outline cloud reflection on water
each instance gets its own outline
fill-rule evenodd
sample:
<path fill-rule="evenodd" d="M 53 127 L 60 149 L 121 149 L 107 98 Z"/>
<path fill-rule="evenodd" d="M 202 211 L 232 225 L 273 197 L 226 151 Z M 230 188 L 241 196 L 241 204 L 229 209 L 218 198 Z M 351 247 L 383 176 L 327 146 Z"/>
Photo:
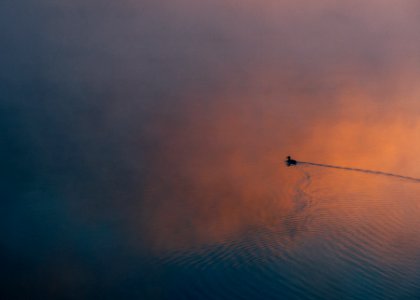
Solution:
<path fill-rule="evenodd" d="M 396 108 L 400 93 L 395 100 L 389 99 L 385 111 L 382 102 L 373 96 L 361 91 L 350 100 L 340 99 L 341 89 L 335 93 L 328 91 L 329 97 L 336 100 L 335 106 L 299 110 L 300 106 L 305 107 L 307 102 L 318 103 L 317 98 L 324 94 L 300 97 L 299 93 L 279 91 L 272 84 L 273 94 L 267 97 L 255 95 L 228 95 L 226 99 L 222 97 L 212 99 L 212 103 L 201 110 L 196 106 L 192 113 L 187 104 L 184 127 L 169 130 L 169 134 L 161 140 L 163 160 L 159 162 L 160 174 L 164 174 L 166 169 L 170 170 L 168 176 L 161 175 L 160 180 L 151 183 L 157 193 L 148 195 L 153 201 L 162 202 L 162 207 L 156 209 L 150 228 L 155 228 L 158 232 L 151 231 L 161 244 L 178 239 L 179 245 L 185 245 L 192 241 L 199 242 L 214 242 L 228 234 L 237 234 L 249 227 L 264 222 L 264 218 L 282 218 L 293 210 L 291 186 L 298 176 L 282 166 L 284 155 L 292 153 L 296 158 L 313 159 L 327 163 L 369 168 L 416 175 L 417 155 L 419 147 L 416 137 L 419 127 L 419 123 L 411 119 L 410 112 L 406 111 L 407 119 L 401 119 L 402 110 Z M 276 100 L 284 97 L 296 97 L 296 102 L 288 105 Z M 376 192 L 380 194 L 384 186 L 378 186 Z M 361 107 L 359 113 L 355 112 L 355 107 Z M 379 197 L 391 197 L 385 193 Z M 379 184 L 373 178 L 372 183 Z M 412 109 L 417 109 L 415 104 Z"/>
<path fill-rule="evenodd" d="M 373 220 L 386 221 L 389 213 L 402 225 L 414 221 L 415 217 L 404 218 L 414 203 L 398 201 L 400 196 L 413 199 L 410 190 L 398 192 L 393 182 L 371 178 L 309 170 L 313 179 L 307 194 L 324 203 L 321 209 L 300 203 L 293 202 L 303 173 L 283 167 L 284 156 L 289 154 L 303 160 L 381 170 L 419 177 L 419 81 L 420 70 L 418 29 L 420 20 L 417 1 L 352 1 L 348 3 L 332 1 L 143 1 L 66 1 L 4 1 L 0 4 L 2 53 L 0 124 L 4 130 L 1 145 L 4 152 L 3 184 L 6 196 L 3 223 L 7 238 L 4 245 L 12 265 L 19 263 L 40 270 L 40 264 L 52 272 L 48 278 L 63 278 L 56 285 L 58 294 L 73 284 L 80 287 L 78 272 L 96 279 L 104 269 L 121 270 L 135 256 L 205 244 L 216 244 L 239 237 L 248 229 L 262 224 L 270 229 L 283 225 L 285 241 L 302 239 L 320 228 L 339 230 Z M 365 202 L 357 196 L 367 194 L 388 204 L 398 202 L 401 207 L 377 210 L 381 202 Z M 311 214 L 323 220 L 304 227 L 296 215 Z M 383 242 L 393 241 L 397 245 L 401 227 L 396 226 Z M 81 265 L 72 275 L 56 266 L 73 265 L 75 260 Z M 101 282 L 119 282 L 118 272 L 110 272 Z M 91 265 L 79 257 L 100 257 L 104 252 L 102 259 Z M 325 218 L 325 211 L 334 211 L 338 219 Z M 91 231 L 90 244 L 78 237 Z M 416 239 L 410 238 L 410 249 L 416 249 Z M 41 282 L 40 286 L 50 291 L 50 283 Z M 62 254 L 61 248 L 72 249 L 73 253 Z M 38 253 L 47 253 L 43 262 Z M 121 260 L 112 265 L 115 255 Z M 109 239 L 115 247 L 106 247 Z M 26 236 L 39 237 L 35 242 Z M 331 201 L 343 198 L 349 202 Z M 32 218 L 17 218 L 28 214 Z M 21 278 L 19 272 L 11 278 Z"/>

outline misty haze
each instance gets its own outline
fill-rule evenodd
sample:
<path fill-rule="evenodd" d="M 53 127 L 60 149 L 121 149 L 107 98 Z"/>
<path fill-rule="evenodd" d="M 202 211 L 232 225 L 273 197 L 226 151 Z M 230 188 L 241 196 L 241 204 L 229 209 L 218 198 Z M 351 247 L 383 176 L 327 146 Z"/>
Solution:
<path fill-rule="evenodd" d="M 254 0 L 125 0 L 21 1 L 3 0 L 0 4 L 0 98 L 1 200 L 0 220 L 3 299 L 420 299 L 420 37 L 420 3 L 413 0 L 294 1 Z M 286 156 L 298 162 L 287 167 Z"/>

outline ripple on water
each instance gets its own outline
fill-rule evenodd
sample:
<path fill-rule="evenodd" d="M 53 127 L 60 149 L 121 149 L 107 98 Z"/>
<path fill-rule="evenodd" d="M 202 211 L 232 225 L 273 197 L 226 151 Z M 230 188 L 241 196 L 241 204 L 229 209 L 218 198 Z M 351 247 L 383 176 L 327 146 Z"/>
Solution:
<path fill-rule="evenodd" d="M 360 175 L 334 174 L 349 183 L 338 188 L 333 185 L 327 188 L 332 181 L 330 176 L 317 173 L 314 177 L 306 170 L 302 178 L 297 184 L 293 195 L 284 195 L 276 201 L 291 201 L 294 205 L 288 214 L 280 213 L 277 220 L 268 224 L 262 223 L 216 244 L 200 245 L 181 251 L 174 251 L 160 257 L 158 263 L 174 270 L 173 274 L 184 276 L 185 287 L 176 284 L 171 292 L 186 298 L 215 299 L 358 299 L 392 299 L 415 294 L 420 288 L 419 254 L 420 250 L 420 228 L 419 185 L 384 178 L 378 179 Z M 371 180 L 367 186 L 362 183 L 367 180 Z"/>

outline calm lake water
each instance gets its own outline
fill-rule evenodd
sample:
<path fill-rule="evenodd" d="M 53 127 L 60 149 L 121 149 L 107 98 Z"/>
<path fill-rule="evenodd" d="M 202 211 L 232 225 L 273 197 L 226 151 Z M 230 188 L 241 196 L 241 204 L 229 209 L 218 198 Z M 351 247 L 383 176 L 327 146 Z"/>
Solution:
<path fill-rule="evenodd" d="M 2 299 L 420 299 L 420 182 L 414 178 L 420 177 L 420 52 L 418 0 L 295 1 L 213 0 L 75 0 L 71 1 L 29 0 L 21 1 L 0 1 L 0 127 L 1 177 L 0 236 Z M 284 160 L 286 156 L 312 163 L 286 168 Z M 364 169 L 403 175 L 399 177 L 354 169 Z M 349 169 L 328 168 L 324 165 L 341 166 Z"/>
<path fill-rule="evenodd" d="M 198 299 L 387 299 L 413 299 L 419 297 L 420 210 L 419 197 L 420 187 L 418 183 L 338 170 L 325 170 L 315 167 L 298 167 L 280 171 L 290 173 L 291 180 L 286 183 L 291 186 L 287 193 L 276 195 L 269 201 L 260 201 L 267 215 L 233 235 L 216 242 L 204 243 L 161 253 L 154 258 L 153 265 L 162 271 L 158 280 L 163 298 Z M 278 202 L 287 202 L 290 206 L 286 212 L 276 209 Z"/>

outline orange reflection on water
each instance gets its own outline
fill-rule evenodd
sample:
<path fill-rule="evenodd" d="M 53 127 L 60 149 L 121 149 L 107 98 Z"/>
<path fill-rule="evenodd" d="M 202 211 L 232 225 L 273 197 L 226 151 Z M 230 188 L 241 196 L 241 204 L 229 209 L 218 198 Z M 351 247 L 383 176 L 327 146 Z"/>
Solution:
<path fill-rule="evenodd" d="M 330 107 L 320 100 L 322 106 L 317 108 L 312 102 L 325 95 L 320 93 L 312 98 L 295 90 L 284 90 L 274 87 L 271 95 L 256 101 L 254 93 L 236 95 L 232 92 L 203 103 L 186 102 L 185 113 L 181 115 L 182 125 L 175 128 L 167 128 L 162 140 L 161 159 L 155 166 L 155 176 L 151 176 L 146 196 L 148 205 L 146 237 L 154 249 L 177 249 L 195 245 L 216 243 L 239 236 L 249 229 L 258 226 L 283 226 L 282 219 L 290 218 L 296 211 L 296 198 L 299 191 L 299 182 L 305 176 L 300 167 L 287 169 L 283 164 L 284 157 L 289 154 L 299 160 L 389 172 L 415 177 L 420 175 L 418 154 L 420 149 L 420 122 L 409 117 L 405 120 L 403 113 L 418 110 L 418 103 L 412 103 L 411 107 L 399 108 L 398 97 L 405 96 L 397 91 L 385 104 L 374 98 L 371 93 L 353 89 L 352 96 L 337 90 L 333 95 L 336 104 Z M 312 178 L 311 189 L 319 191 L 311 196 L 321 201 L 325 197 L 346 198 L 353 194 L 351 205 L 344 205 L 339 200 L 322 203 L 323 209 L 343 219 L 327 219 L 331 227 L 336 221 L 339 228 L 349 220 L 353 220 L 352 226 L 361 226 L 372 218 L 372 212 L 378 210 L 380 214 L 374 214 L 377 223 L 379 218 L 387 219 L 386 211 L 377 209 L 378 201 L 366 202 L 366 198 L 356 196 L 368 194 L 387 203 L 397 201 L 395 193 L 388 193 L 394 179 L 377 179 L 378 175 L 358 174 L 347 174 L 343 171 L 310 169 L 306 170 Z M 285 104 L 277 99 L 296 98 L 295 102 Z M 398 232 L 390 231 L 390 242 Z M 359 185 L 349 184 L 349 180 L 358 180 Z M 316 182 L 317 177 L 327 179 Z M 340 174 L 331 177 L 327 174 Z"/>

